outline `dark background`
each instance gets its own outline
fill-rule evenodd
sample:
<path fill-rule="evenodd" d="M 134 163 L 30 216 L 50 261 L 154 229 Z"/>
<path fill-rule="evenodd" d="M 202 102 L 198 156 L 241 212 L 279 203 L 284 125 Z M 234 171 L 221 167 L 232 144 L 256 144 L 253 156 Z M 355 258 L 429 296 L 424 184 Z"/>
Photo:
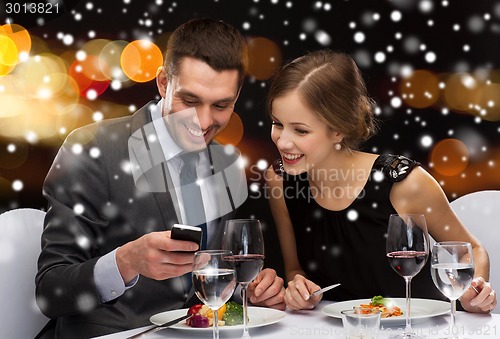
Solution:
<path fill-rule="evenodd" d="M 424 108 L 417 108 L 405 101 L 400 105 L 394 104 L 393 98 L 402 98 L 402 70 L 409 67 L 414 70 L 428 70 L 444 81 L 454 74 L 468 74 L 483 86 L 490 84 L 495 88 L 500 82 L 500 1 L 363 1 L 331 0 L 327 1 L 241 0 L 207 0 L 149 1 L 60 1 L 60 13 L 51 15 L 24 13 L 9 15 L 10 19 L 28 30 L 33 39 L 32 56 L 42 53 L 59 55 L 75 53 L 82 45 L 93 39 L 103 39 L 132 41 L 147 36 L 163 50 L 170 31 L 193 17 L 209 16 L 222 19 L 240 29 L 247 39 L 263 37 L 275 43 L 283 63 L 315 49 L 328 48 L 349 53 L 359 64 L 371 95 L 378 105 L 377 115 L 381 123 L 381 132 L 362 146 L 365 150 L 380 153 L 388 152 L 404 154 L 420 162 L 439 181 L 450 200 L 470 192 L 486 189 L 500 189 L 498 170 L 500 162 L 500 124 L 499 103 L 493 103 L 486 114 L 481 115 L 472 109 L 455 109 L 442 100 Z M 257 191 L 250 191 L 250 197 L 240 210 L 240 217 L 253 216 L 262 220 L 265 228 L 268 264 L 282 268 L 274 226 L 266 200 L 258 197 L 262 192 L 262 170 L 256 169 L 256 164 L 263 159 L 269 165 L 278 155 L 270 139 L 270 125 L 265 116 L 264 107 L 269 80 L 248 76 L 235 110 L 243 122 L 244 130 L 243 138 L 237 146 L 248 160 L 248 182 Z M 0 212 L 21 207 L 45 208 L 46 204 L 41 194 L 42 182 L 58 149 L 67 133 L 28 142 L 22 135 L 14 137 L 9 134 L 7 120 L 0 113 Z M 155 81 L 148 81 L 117 90 L 108 89 L 92 102 L 81 96 L 79 103 L 102 111 L 105 119 L 131 113 L 126 109 L 132 105 L 137 108 L 158 97 Z M 452 137 L 466 146 L 467 166 L 453 173 L 436 170 L 433 154 L 438 142 Z M 443 154 L 451 158 L 463 155 L 463 151 L 448 147 Z M 60 33 L 71 34 L 75 42 L 66 46 L 59 37 Z M 88 114 L 80 116 L 75 127 L 92 122 L 92 117 Z M 0 2 L 1 24 L 7 22 L 6 3 Z M 363 32 L 366 38 L 362 43 L 354 42 L 355 32 Z M 385 61 L 377 62 L 374 55 L 381 51 L 385 53 Z M 38 119 L 46 119 L 40 111 L 26 112 Z M 435 53 L 436 59 L 433 63 L 425 60 L 428 52 Z M 390 19 L 395 10 L 403 16 L 398 22 Z M 432 138 L 432 143 L 424 145 L 420 142 L 425 135 Z M 489 97 L 500 100 L 500 91 L 493 90 Z M 330 37 L 325 41 L 315 37 L 322 32 Z M 22 189 L 13 189 L 14 181 L 22 182 Z M 7 152 L 8 146 L 15 144 L 16 152 Z M 460 98 L 463 94 L 458 91 L 454 95 Z M 0 110 L 10 110 L 0 104 Z M 149 18 L 152 25 L 144 24 Z M 91 39 L 89 31 L 95 34 Z"/>

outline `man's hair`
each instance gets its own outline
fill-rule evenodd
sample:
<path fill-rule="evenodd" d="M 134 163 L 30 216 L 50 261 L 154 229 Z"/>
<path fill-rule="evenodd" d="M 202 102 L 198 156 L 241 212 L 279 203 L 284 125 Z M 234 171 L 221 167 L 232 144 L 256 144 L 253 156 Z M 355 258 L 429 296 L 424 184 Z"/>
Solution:
<path fill-rule="evenodd" d="M 242 84 L 246 71 L 248 60 L 247 49 L 245 40 L 238 30 L 234 27 L 222 21 L 208 18 L 200 18 L 191 20 L 178 27 L 172 34 L 169 39 L 165 57 L 165 62 L 164 66 L 167 76 L 178 75 L 179 68 L 182 58 L 186 57 L 190 57 L 204 62 L 216 71 L 233 70 L 237 70 L 239 75 L 238 80 L 238 89 Z"/>

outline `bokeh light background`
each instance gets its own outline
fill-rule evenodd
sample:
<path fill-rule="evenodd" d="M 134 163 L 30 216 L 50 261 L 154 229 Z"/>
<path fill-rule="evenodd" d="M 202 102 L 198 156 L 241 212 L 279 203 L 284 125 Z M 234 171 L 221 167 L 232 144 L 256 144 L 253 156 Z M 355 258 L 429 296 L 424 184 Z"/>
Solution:
<path fill-rule="evenodd" d="M 171 31 L 190 18 L 206 16 L 222 19 L 238 27 L 248 40 L 250 55 L 249 73 L 229 127 L 219 138 L 221 142 L 235 144 L 245 156 L 251 197 L 241 210 L 244 217 L 254 216 L 271 226 L 272 221 L 266 201 L 260 195 L 264 181 L 261 174 L 278 155 L 270 139 L 270 125 L 265 116 L 264 107 L 269 80 L 282 63 L 313 50 L 327 48 L 347 52 L 356 60 L 362 71 L 370 93 L 378 105 L 376 113 L 381 122 L 381 133 L 362 146 L 368 151 L 400 153 L 419 161 L 439 182 L 450 200 L 473 191 L 500 188 L 500 1 L 394 0 L 376 1 L 334 0 L 320 1 L 276 0 L 187 0 L 114 1 L 59 1 L 59 14 L 5 14 L 7 1 L 0 4 L 0 184 L 0 211 L 21 207 L 46 208 L 41 193 L 42 183 L 57 150 L 65 138 L 74 128 L 97 121 L 130 114 L 152 99 L 159 99 L 154 78 Z M 271 229 L 267 241 L 273 241 L 275 236 Z"/>

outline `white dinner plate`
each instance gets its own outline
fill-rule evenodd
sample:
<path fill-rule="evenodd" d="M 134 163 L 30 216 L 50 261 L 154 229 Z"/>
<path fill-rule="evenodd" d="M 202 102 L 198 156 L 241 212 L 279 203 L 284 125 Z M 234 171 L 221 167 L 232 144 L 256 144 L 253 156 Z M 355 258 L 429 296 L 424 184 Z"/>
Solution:
<path fill-rule="evenodd" d="M 286 316 L 286 313 L 282 311 L 269 308 L 257 307 L 252 307 L 248 306 L 248 328 L 253 328 L 270 325 L 278 322 Z M 151 322 L 156 325 L 160 325 L 183 315 L 187 314 L 188 309 L 180 309 L 160 313 L 153 315 L 150 319 Z M 201 332 L 212 332 L 212 327 L 202 328 L 197 328 L 188 326 L 185 320 L 168 328 L 174 329 Z M 219 330 L 221 331 L 243 330 L 243 325 L 235 325 L 231 326 L 219 326 Z"/>
<path fill-rule="evenodd" d="M 427 299 L 411 298 L 411 317 L 412 323 L 419 323 L 423 322 L 429 318 L 450 313 L 451 306 L 449 302 Z M 341 302 L 336 302 L 326 306 L 321 310 L 325 315 L 337 318 L 341 318 L 341 311 L 358 307 L 362 304 L 369 304 L 371 300 L 369 299 L 359 299 L 357 300 L 353 300 Z M 396 306 L 400 307 L 403 312 L 403 315 L 386 318 L 381 318 L 381 325 L 390 326 L 405 324 L 405 316 L 406 302 L 405 298 L 390 298 Z"/>

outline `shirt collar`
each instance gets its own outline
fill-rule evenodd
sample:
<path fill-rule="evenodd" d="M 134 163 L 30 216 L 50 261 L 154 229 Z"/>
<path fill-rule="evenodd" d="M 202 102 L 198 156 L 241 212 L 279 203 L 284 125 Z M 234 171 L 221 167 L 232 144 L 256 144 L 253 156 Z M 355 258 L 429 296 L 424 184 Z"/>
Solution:
<path fill-rule="evenodd" d="M 184 150 L 177 145 L 169 133 L 162 115 L 162 109 L 164 100 L 162 99 L 155 105 L 150 108 L 150 112 L 153 124 L 156 132 L 165 157 L 166 161 L 168 161 L 174 158 Z"/>

